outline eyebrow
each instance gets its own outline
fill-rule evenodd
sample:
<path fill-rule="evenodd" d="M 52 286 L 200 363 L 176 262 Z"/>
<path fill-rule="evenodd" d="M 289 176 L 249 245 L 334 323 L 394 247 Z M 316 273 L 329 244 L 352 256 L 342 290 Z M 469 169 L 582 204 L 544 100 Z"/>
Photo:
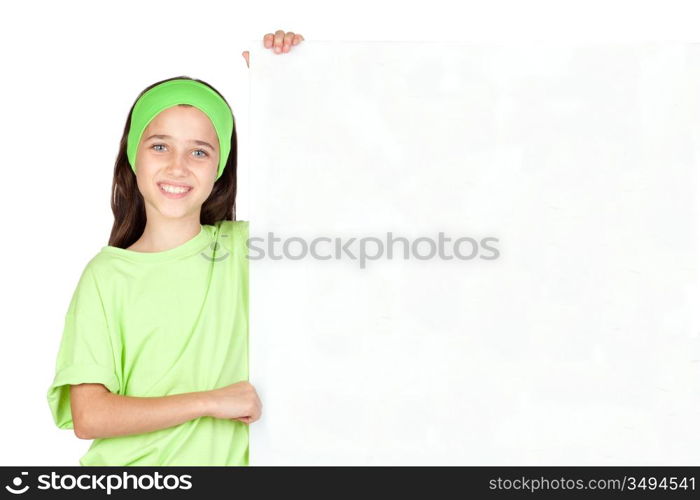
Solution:
<path fill-rule="evenodd" d="M 157 139 L 172 139 L 172 136 L 163 134 L 154 134 L 145 139 L 144 141 L 147 141 L 154 138 Z M 199 140 L 193 140 L 190 142 L 192 142 L 198 145 L 207 147 L 211 149 L 212 151 L 216 151 L 216 150 L 212 145 L 207 142 Z"/>

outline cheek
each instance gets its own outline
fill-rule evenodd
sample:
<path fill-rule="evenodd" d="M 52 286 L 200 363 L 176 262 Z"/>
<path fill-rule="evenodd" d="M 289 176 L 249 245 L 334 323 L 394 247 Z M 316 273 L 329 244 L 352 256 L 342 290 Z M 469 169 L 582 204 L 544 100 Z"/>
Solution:
<path fill-rule="evenodd" d="M 200 195 L 204 197 L 204 198 L 208 197 L 212 190 L 215 183 L 216 173 L 209 175 L 210 174 L 199 176 L 198 183 L 200 190 Z"/>
<path fill-rule="evenodd" d="M 200 171 L 201 175 L 198 175 L 199 179 L 202 184 L 209 184 L 213 185 L 216 179 L 218 172 L 218 161 L 214 159 L 210 159 L 207 163 L 207 166 Z"/>
<path fill-rule="evenodd" d="M 160 167 L 160 162 L 159 158 L 155 157 L 147 151 L 142 151 L 137 154 L 136 161 L 138 170 L 137 175 L 142 173 L 144 177 L 152 174 L 154 172 Z"/>
<path fill-rule="evenodd" d="M 151 193 L 158 193 L 159 189 L 155 182 L 156 175 L 160 168 L 157 162 L 150 161 L 146 158 L 143 158 L 144 161 L 140 161 L 137 163 L 138 167 L 136 175 L 137 185 L 143 196 L 147 196 Z"/>
<path fill-rule="evenodd" d="M 154 163 L 147 161 L 143 161 L 138 163 L 137 162 L 138 167 L 136 177 L 137 175 L 137 180 L 140 186 L 145 187 L 151 184 L 155 173 L 158 169 Z"/>
<path fill-rule="evenodd" d="M 211 193 L 213 189 L 215 183 L 217 172 L 217 168 L 211 167 L 212 168 L 203 169 L 197 176 L 197 184 L 199 187 L 199 191 L 198 195 L 203 201 L 207 199 Z"/>

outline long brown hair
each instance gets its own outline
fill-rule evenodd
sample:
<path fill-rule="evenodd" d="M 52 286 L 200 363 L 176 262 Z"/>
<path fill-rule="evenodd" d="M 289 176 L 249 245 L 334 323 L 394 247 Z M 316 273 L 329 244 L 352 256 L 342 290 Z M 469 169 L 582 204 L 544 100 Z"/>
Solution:
<path fill-rule="evenodd" d="M 114 216 L 114 221 L 108 245 L 126 249 L 139 238 L 145 229 L 146 221 L 145 202 L 138 188 L 135 174 L 128 161 L 127 152 L 127 141 L 133 109 L 139 97 L 156 85 L 174 79 L 187 79 L 197 81 L 210 87 L 224 99 L 220 92 L 204 81 L 186 76 L 178 76 L 154 83 L 143 90 L 134 102 L 129 112 L 121 140 L 118 154 L 115 162 L 111 205 Z M 235 202 L 237 186 L 237 136 L 234 122 L 230 151 L 226 164 L 221 176 L 214 184 L 211 194 L 201 206 L 200 223 L 204 225 L 212 225 L 221 220 L 235 220 Z"/>

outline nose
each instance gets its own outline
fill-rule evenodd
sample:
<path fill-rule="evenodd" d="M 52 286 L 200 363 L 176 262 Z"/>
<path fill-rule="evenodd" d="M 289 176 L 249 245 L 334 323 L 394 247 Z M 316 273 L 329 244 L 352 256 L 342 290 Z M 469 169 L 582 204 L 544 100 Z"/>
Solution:
<path fill-rule="evenodd" d="M 187 173 L 186 161 L 181 154 L 176 154 L 171 157 L 172 158 L 167 168 L 167 172 L 181 175 Z"/>

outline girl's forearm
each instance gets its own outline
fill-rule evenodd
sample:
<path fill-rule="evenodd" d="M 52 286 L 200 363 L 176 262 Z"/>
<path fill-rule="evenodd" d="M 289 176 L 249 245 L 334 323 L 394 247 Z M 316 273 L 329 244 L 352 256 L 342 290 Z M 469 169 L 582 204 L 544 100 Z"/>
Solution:
<path fill-rule="evenodd" d="M 196 418 L 207 416 L 209 412 L 210 402 L 206 391 L 185 393 L 159 397 L 139 397 L 119 395 L 106 391 L 94 396 L 89 404 L 83 405 L 86 413 L 79 418 L 80 425 L 75 425 L 75 432 L 78 437 L 84 439 L 93 439 L 145 433 L 174 426 Z"/>

